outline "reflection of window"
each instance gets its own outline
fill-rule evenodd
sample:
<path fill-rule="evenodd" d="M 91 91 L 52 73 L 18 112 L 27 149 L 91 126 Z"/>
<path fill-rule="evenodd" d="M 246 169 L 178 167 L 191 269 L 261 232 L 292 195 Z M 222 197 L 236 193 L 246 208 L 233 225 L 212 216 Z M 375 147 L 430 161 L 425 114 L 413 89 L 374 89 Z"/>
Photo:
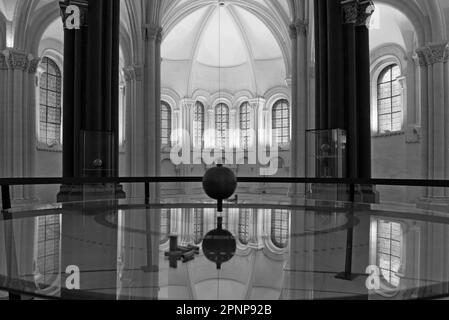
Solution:
<path fill-rule="evenodd" d="M 197 246 L 203 240 L 204 232 L 204 228 L 203 224 L 204 218 L 204 214 L 203 209 L 197 209 L 199 208 L 195 209 L 194 210 L 194 215 L 193 219 L 194 227 L 193 225 L 194 238 L 194 242 Z"/>
<path fill-rule="evenodd" d="M 276 102 L 273 108 L 272 113 L 272 123 L 273 137 L 279 146 L 283 146 L 288 145 L 290 141 L 290 110 L 288 100 L 283 99 Z"/>
<path fill-rule="evenodd" d="M 381 274 L 388 284 L 394 287 L 399 287 L 400 278 L 397 275 L 400 268 L 402 256 L 402 229 L 401 224 L 387 221 L 378 221 L 377 232 L 377 262 L 381 272 Z"/>
<path fill-rule="evenodd" d="M 161 209 L 160 231 L 160 243 L 162 244 L 168 241 L 169 239 L 170 234 L 170 230 L 171 210 L 169 209 Z"/>
<path fill-rule="evenodd" d="M 60 144 L 61 142 L 61 71 L 54 61 L 44 56 L 40 65 L 44 71 L 40 77 L 40 134 L 39 138 L 41 142 L 51 145 Z"/>
<path fill-rule="evenodd" d="M 378 79 L 377 85 L 378 97 L 378 123 L 379 133 L 394 132 L 402 130 L 402 89 L 398 79 L 400 76 L 400 69 L 398 65 L 394 64 L 385 68 L 381 73 Z"/>
<path fill-rule="evenodd" d="M 251 142 L 250 139 L 251 138 L 250 134 L 251 118 L 250 119 L 251 114 L 250 107 L 248 102 L 246 102 L 241 105 L 240 110 L 240 147 L 246 151 L 249 147 Z"/>
<path fill-rule="evenodd" d="M 47 285 L 51 285 L 57 278 L 60 272 L 60 236 L 61 232 L 60 217 L 59 215 L 54 215 L 52 216 L 38 217 L 38 241 L 37 239 L 38 247 L 37 254 L 36 273 L 38 276 L 37 283 Z"/>
<path fill-rule="evenodd" d="M 281 248 L 286 248 L 288 244 L 289 230 L 289 210 L 272 210 L 271 229 L 271 237 L 272 241 L 276 247 Z"/>
<path fill-rule="evenodd" d="M 246 245 L 249 243 L 250 237 L 250 231 L 249 233 L 251 221 L 251 216 L 252 214 L 250 209 L 240 209 L 239 218 L 239 226 L 238 230 L 239 234 L 239 239 L 242 244 Z"/>
<path fill-rule="evenodd" d="M 215 109 L 215 116 L 216 138 L 216 147 L 220 149 L 225 149 L 229 144 L 229 122 L 230 118 L 228 105 L 222 103 L 217 105 Z"/>
<path fill-rule="evenodd" d="M 194 140 L 194 147 L 201 148 L 202 148 L 204 139 L 204 129 L 205 125 L 204 106 L 201 102 L 197 101 L 195 105 L 194 110 L 193 132 L 194 136 L 193 138 Z"/>
<path fill-rule="evenodd" d="M 171 146 L 171 125 L 172 121 L 171 114 L 171 109 L 167 102 L 162 101 L 161 104 L 161 132 L 162 146 Z"/>

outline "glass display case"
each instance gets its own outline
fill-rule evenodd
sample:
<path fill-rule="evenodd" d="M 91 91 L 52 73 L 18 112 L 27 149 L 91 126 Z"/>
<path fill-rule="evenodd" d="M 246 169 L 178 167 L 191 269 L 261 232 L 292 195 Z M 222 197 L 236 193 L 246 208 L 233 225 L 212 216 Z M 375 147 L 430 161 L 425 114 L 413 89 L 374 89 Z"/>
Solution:
<path fill-rule="evenodd" d="M 347 135 L 345 130 L 336 129 L 330 130 L 311 130 L 307 131 L 307 157 L 306 170 L 308 178 L 346 178 L 346 151 Z M 307 187 L 307 194 L 308 198 L 315 199 L 340 200 L 342 201 L 347 200 L 347 186 L 320 184 L 312 184 Z"/>

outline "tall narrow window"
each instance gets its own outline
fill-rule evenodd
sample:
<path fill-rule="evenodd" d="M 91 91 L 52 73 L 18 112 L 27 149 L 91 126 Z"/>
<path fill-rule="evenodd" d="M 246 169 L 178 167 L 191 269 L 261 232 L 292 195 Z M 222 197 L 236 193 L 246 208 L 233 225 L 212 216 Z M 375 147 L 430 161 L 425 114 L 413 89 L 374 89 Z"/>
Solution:
<path fill-rule="evenodd" d="M 251 141 L 250 129 L 251 123 L 251 113 L 250 106 L 248 102 L 246 102 L 241 105 L 240 110 L 240 147 L 245 150 L 246 150 L 250 147 Z"/>
<path fill-rule="evenodd" d="M 204 214 L 203 209 L 195 208 L 197 209 L 193 209 L 194 211 L 194 219 L 193 223 L 194 223 L 193 227 L 194 235 L 194 242 L 196 245 L 200 244 L 203 239 L 204 233 Z"/>
<path fill-rule="evenodd" d="M 204 106 L 201 102 L 197 101 L 195 105 L 194 110 L 193 128 L 194 140 L 194 147 L 198 148 L 202 148 L 203 146 L 204 139 L 205 117 L 205 110 Z"/>
<path fill-rule="evenodd" d="M 400 283 L 400 278 L 397 274 L 400 269 L 402 257 L 402 227 L 400 223 L 380 220 L 377 227 L 377 262 L 384 280 L 391 286 L 397 288 Z"/>
<path fill-rule="evenodd" d="M 161 142 L 163 147 L 171 146 L 171 142 L 172 120 L 171 108 L 168 103 L 167 103 L 163 101 L 161 103 Z"/>
<path fill-rule="evenodd" d="M 41 63 L 41 66 L 44 71 L 40 77 L 40 133 L 39 140 L 44 143 L 51 146 L 52 145 L 61 144 L 61 87 L 62 89 L 61 80 L 61 71 L 54 61 L 44 56 Z"/>
<path fill-rule="evenodd" d="M 279 146 L 287 146 L 290 142 L 290 109 L 288 101 L 284 99 L 277 101 L 273 107 L 272 114 L 272 121 L 273 137 Z"/>
<path fill-rule="evenodd" d="M 385 68 L 381 73 L 378 79 L 377 87 L 378 95 L 378 127 L 379 133 L 397 132 L 402 130 L 402 90 L 401 85 L 398 79 L 400 76 L 400 69 L 398 65 L 394 64 Z"/>
<path fill-rule="evenodd" d="M 225 149 L 229 144 L 229 122 L 230 118 L 228 105 L 222 103 L 217 105 L 215 109 L 215 115 L 216 137 L 216 147 L 220 149 Z"/>
<path fill-rule="evenodd" d="M 239 239 L 242 244 L 246 245 L 249 243 L 250 239 L 250 231 L 252 220 L 252 213 L 250 209 L 240 209 L 239 218 Z"/>
<path fill-rule="evenodd" d="M 37 261 L 35 267 L 36 283 L 40 285 L 48 285 L 55 281 L 60 273 L 60 246 L 61 232 L 60 215 L 54 215 L 50 216 L 38 217 L 38 231 L 37 236 L 38 238 L 37 243 L 38 247 L 37 252 Z"/>
<path fill-rule="evenodd" d="M 272 210 L 271 229 L 271 237 L 272 241 L 276 247 L 281 248 L 286 248 L 288 244 L 289 230 L 289 223 L 290 215 L 288 210 Z"/>

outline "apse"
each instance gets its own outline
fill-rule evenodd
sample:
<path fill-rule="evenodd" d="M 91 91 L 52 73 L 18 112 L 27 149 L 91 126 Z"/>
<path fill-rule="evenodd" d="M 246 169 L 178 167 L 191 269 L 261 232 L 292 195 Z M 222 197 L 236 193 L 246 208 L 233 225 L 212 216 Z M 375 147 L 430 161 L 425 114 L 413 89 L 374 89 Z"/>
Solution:
<path fill-rule="evenodd" d="M 278 87 L 285 87 L 286 73 L 284 58 L 277 41 L 272 33 L 264 23 L 252 13 L 234 4 L 227 4 L 223 6 L 213 4 L 204 7 L 186 16 L 174 27 L 168 31 L 162 44 L 162 87 L 172 89 L 181 97 L 191 97 L 196 91 L 205 91 L 211 94 L 220 91 L 224 91 L 234 95 L 240 91 L 246 90 L 255 95 L 264 95 L 268 90 Z"/>

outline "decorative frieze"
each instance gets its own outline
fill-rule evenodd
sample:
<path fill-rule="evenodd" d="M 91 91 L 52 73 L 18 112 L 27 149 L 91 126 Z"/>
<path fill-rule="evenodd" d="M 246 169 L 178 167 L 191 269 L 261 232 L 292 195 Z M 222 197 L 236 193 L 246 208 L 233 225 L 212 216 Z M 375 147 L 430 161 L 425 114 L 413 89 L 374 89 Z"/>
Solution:
<path fill-rule="evenodd" d="M 434 44 L 430 44 L 416 50 L 416 53 L 418 57 L 419 65 L 422 66 L 428 66 L 433 65 L 437 63 L 446 63 L 449 59 L 449 42 L 443 42 L 445 43 Z"/>
<path fill-rule="evenodd" d="M 375 10 L 374 3 L 370 0 L 347 0 L 341 2 L 343 13 L 344 24 L 353 24 L 356 26 L 368 26 L 370 22 L 371 17 Z"/>

